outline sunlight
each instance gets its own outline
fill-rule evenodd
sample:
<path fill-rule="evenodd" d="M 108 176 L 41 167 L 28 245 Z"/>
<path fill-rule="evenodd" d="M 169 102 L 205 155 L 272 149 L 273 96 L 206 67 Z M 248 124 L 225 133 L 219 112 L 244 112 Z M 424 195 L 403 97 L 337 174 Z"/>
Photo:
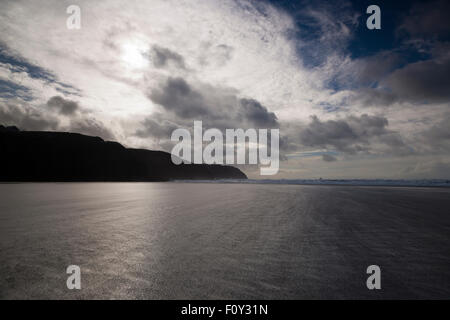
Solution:
<path fill-rule="evenodd" d="M 148 51 L 148 46 L 142 41 L 137 39 L 133 39 L 135 40 L 124 42 L 121 47 L 121 59 L 124 65 L 131 71 L 137 71 L 144 68 L 148 66 L 149 62 L 146 56 L 146 52 Z"/>

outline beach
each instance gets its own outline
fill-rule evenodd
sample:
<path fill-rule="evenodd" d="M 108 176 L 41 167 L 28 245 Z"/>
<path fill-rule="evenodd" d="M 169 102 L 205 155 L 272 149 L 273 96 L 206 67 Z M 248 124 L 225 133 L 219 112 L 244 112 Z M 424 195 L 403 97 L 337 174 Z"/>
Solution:
<path fill-rule="evenodd" d="M 446 188 L 252 184 L 186 183 L 26 183 L 22 184 L 0 184 L 0 299 L 432 299 L 449 299 L 450 293 L 450 189 Z M 68 265 L 78 265 L 81 271 L 81 290 L 69 290 L 66 285 Z M 375 264 L 381 269 L 381 290 L 368 290 L 366 268 Z"/>

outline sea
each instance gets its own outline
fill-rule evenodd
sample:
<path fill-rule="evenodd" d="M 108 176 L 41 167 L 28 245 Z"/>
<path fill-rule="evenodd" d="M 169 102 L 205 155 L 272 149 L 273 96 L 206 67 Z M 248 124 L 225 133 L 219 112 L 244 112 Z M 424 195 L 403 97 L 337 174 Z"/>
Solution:
<path fill-rule="evenodd" d="M 162 183 L 18 183 L 0 184 L 0 299 L 309 299 L 450 299 L 450 188 L 437 187 L 341 184 L 257 183 L 166 182 Z M 67 271 L 69 266 L 79 267 L 80 289 L 67 286 L 72 273 Z M 379 267 L 379 289 L 368 288 L 371 266 Z"/>

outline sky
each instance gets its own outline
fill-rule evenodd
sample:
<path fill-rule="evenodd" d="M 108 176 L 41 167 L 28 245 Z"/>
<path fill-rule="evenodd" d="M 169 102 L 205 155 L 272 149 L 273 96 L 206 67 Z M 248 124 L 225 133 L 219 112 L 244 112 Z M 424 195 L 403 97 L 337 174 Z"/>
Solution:
<path fill-rule="evenodd" d="M 343 179 L 450 179 L 450 21 L 447 16 L 450 6 L 449 1 L 317 1 L 175 0 L 81 1 L 46 0 L 40 1 L 0 0 L 0 124 L 16 126 L 23 130 L 68 131 L 92 135 L 119 142 L 128 147 L 170 151 L 173 145 L 169 138 L 176 128 L 191 128 L 195 120 L 202 120 L 204 128 L 276 128 L 280 130 L 281 169 L 274 179 L 316 178 Z M 366 8 L 373 3 L 381 8 L 381 30 L 368 30 Z M 65 11 L 71 4 L 81 7 L 81 29 L 67 29 L 66 22 L 70 15 Z M 259 168 L 240 166 L 250 178 L 261 178 Z"/>

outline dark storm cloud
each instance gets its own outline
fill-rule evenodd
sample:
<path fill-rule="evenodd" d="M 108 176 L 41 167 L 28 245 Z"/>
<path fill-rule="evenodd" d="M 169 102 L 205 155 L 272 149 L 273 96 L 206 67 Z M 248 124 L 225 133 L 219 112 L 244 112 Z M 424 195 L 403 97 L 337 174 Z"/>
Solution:
<path fill-rule="evenodd" d="M 183 78 L 170 78 L 158 89 L 152 90 L 149 97 L 152 101 L 157 103 L 164 107 L 166 110 L 174 112 L 177 115 L 184 118 L 193 118 L 203 116 L 209 113 L 208 107 L 205 103 L 205 100 L 201 93 L 198 92 L 191 88 L 189 84 Z"/>
<path fill-rule="evenodd" d="M 253 124 L 259 128 L 273 128 L 278 126 L 277 119 L 276 115 L 272 112 L 270 112 L 263 106 L 257 101 L 253 99 L 241 99 L 240 104 L 242 112 L 243 117 Z"/>
<path fill-rule="evenodd" d="M 339 84 L 343 83 L 342 87 L 354 89 L 355 95 L 349 99 L 349 103 L 358 102 L 368 106 L 389 106 L 395 103 L 429 104 L 450 102 L 450 58 L 449 51 L 450 21 L 447 16 L 450 9 L 450 2 L 445 0 L 430 2 L 417 2 L 411 6 L 410 10 L 404 12 L 403 17 L 399 19 L 399 27 L 392 31 L 396 32 L 396 39 L 400 44 L 394 48 L 352 61 L 349 69 L 342 70 L 343 76 L 338 75 Z"/>
<path fill-rule="evenodd" d="M 424 61 L 414 62 L 394 71 L 381 80 L 377 88 L 362 88 L 355 92 L 357 94 L 348 101 L 352 102 L 358 102 L 368 106 L 372 105 L 389 106 L 395 103 L 430 104 L 450 102 L 450 57 L 437 56 L 436 58 Z"/>
<path fill-rule="evenodd" d="M 450 24 L 448 14 L 450 11 L 450 1 L 445 0 L 421 2 L 414 4 L 409 13 L 405 17 L 403 22 L 400 27 L 400 31 L 405 31 L 411 35 L 412 37 L 427 36 L 435 37 L 450 32 Z"/>
<path fill-rule="evenodd" d="M 155 67 L 160 68 L 166 67 L 168 64 L 173 63 L 177 68 L 185 69 L 185 62 L 183 56 L 169 49 L 155 45 L 152 48 L 150 55 L 152 60 Z"/>
<path fill-rule="evenodd" d="M 395 71 L 382 83 L 390 88 L 393 93 L 397 95 L 399 100 L 421 103 L 436 103 L 450 101 L 450 59 L 441 61 L 435 60 L 422 61 L 410 64 L 403 68 Z"/>
<path fill-rule="evenodd" d="M 351 144 L 358 142 L 358 138 L 356 134 L 345 120 L 330 120 L 326 122 L 322 122 L 315 116 L 313 116 L 309 125 L 302 131 L 300 136 L 302 144 L 312 147 L 320 146 L 321 147 L 332 146 L 341 151 L 347 151 Z"/>
<path fill-rule="evenodd" d="M 226 129 L 273 128 L 278 128 L 279 124 L 275 114 L 271 112 L 257 100 L 238 97 L 238 93 L 235 89 L 213 86 L 198 82 L 188 83 L 184 78 L 168 78 L 159 85 L 158 89 L 152 89 L 148 95 L 149 99 L 163 107 L 163 112 L 153 114 L 141 122 L 141 126 L 134 132 L 135 136 L 142 138 L 152 138 L 158 141 L 158 147 L 170 152 L 174 143 L 170 141 L 173 131 L 179 128 L 191 129 L 195 121 L 201 121 L 204 129 L 216 128 L 224 132 Z M 280 137 L 280 144 L 285 146 L 287 141 L 284 137 Z M 279 155 L 282 159 L 284 154 Z"/>
<path fill-rule="evenodd" d="M 399 133 L 390 131 L 378 136 L 377 137 L 377 141 L 390 147 L 395 148 L 395 153 L 400 154 L 408 154 L 412 152 L 412 150 L 407 148 L 406 147 L 405 143 Z"/>
<path fill-rule="evenodd" d="M 60 96 L 54 96 L 48 100 L 47 105 L 50 108 L 56 111 L 60 114 L 65 115 L 72 115 L 76 113 L 78 111 L 79 107 L 78 103 L 74 101 L 65 99 Z"/>
<path fill-rule="evenodd" d="M 370 145 L 374 142 L 390 142 L 390 140 L 384 141 L 384 136 L 390 136 L 394 133 L 388 130 L 387 131 L 388 121 L 385 117 L 373 116 L 364 114 L 360 117 L 350 116 L 344 119 L 334 120 L 322 121 L 316 116 L 312 116 L 309 125 L 300 132 L 300 140 L 303 146 L 311 147 L 332 148 L 339 151 L 351 154 L 370 151 Z"/>
<path fill-rule="evenodd" d="M 10 103 L 5 104 L 0 104 L 0 124 L 8 126 L 15 126 L 22 130 L 36 131 L 49 130 L 54 130 L 58 128 L 59 120 L 55 117 L 49 114 L 45 114 L 26 105 L 17 105 Z"/>
<path fill-rule="evenodd" d="M 162 106 L 174 116 L 167 115 L 167 119 L 178 120 L 174 122 L 188 121 L 192 124 L 192 120 L 201 120 L 206 122 L 205 125 L 212 128 L 272 128 L 278 126 L 278 122 L 274 113 L 268 111 L 268 109 L 256 100 L 252 99 L 239 98 L 236 91 L 230 89 L 210 86 L 211 85 L 198 84 L 194 87 L 185 80 L 181 78 L 169 78 L 156 89 L 152 90 L 148 96 L 154 102 Z"/>
<path fill-rule="evenodd" d="M 438 59 L 442 61 L 442 60 L 449 59 L 450 55 L 450 42 L 446 41 L 448 42 L 436 42 L 430 49 L 430 53 L 433 57 Z"/>

